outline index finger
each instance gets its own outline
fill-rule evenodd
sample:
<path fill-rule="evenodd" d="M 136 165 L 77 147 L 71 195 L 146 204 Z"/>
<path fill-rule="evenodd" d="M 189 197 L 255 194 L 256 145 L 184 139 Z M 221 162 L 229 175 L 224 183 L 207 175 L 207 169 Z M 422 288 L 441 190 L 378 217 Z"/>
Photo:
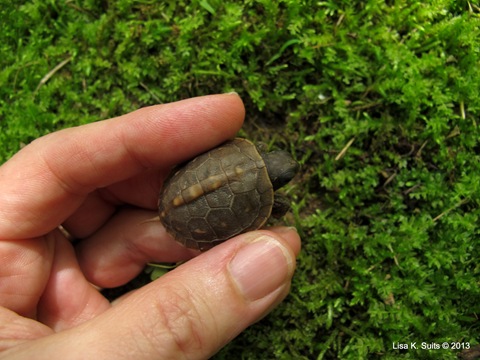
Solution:
<path fill-rule="evenodd" d="M 187 159 L 216 145 L 233 136 L 243 124 L 244 112 L 242 101 L 237 95 L 226 94 L 194 98 L 173 103 L 145 108 L 117 118 L 59 131 L 33 141 L 0 167 L 0 239 L 22 239 L 40 236 L 55 228 L 74 211 L 93 190 L 127 179 L 153 167 L 167 167 Z"/>

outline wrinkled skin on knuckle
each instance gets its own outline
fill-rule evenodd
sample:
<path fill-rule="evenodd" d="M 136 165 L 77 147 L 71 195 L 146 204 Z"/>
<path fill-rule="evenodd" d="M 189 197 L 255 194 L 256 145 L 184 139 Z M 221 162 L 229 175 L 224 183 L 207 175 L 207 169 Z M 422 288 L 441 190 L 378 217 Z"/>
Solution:
<path fill-rule="evenodd" d="M 152 306 L 156 306 L 156 311 L 157 317 L 152 319 L 149 323 L 148 327 L 143 329 L 143 331 L 150 342 L 159 346 L 159 355 L 175 358 L 179 358 L 190 359 L 209 352 L 206 335 L 208 333 L 208 339 L 212 339 L 212 332 L 217 333 L 211 319 L 205 319 L 205 306 L 209 312 L 208 304 L 202 299 L 187 288 L 180 286 L 175 286 L 162 289 L 165 294 L 161 301 L 155 302 Z"/>

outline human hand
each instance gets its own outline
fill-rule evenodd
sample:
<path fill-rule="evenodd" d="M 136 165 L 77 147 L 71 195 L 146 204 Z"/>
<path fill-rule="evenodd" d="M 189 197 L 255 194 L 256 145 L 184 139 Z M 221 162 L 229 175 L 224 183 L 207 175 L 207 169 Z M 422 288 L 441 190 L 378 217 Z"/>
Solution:
<path fill-rule="evenodd" d="M 202 254 L 184 248 L 170 237 L 159 222 L 144 221 L 156 216 L 157 196 L 163 180 L 171 166 L 217 145 L 234 135 L 241 126 L 244 115 L 243 105 L 238 95 L 227 94 L 196 98 L 142 109 L 120 117 L 50 134 L 32 142 L 0 167 L 0 357 L 46 359 L 59 358 L 206 359 L 246 328 L 266 314 L 287 295 L 300 246 L 300 239 L 294 230 L 282 227 L 242 234 Z M 147 262 L 174 262 L 195 257 L 167 274 L 111 304 L 93 287 L 115 287 L 127 282 L 138 274 Z M 58 228 L 62 226 L 79 242 L 74 246 Z"/>

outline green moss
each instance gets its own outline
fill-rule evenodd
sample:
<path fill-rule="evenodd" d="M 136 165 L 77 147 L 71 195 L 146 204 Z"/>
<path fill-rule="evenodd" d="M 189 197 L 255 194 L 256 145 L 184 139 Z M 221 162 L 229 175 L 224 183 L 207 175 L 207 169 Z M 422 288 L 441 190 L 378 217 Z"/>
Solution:
<path fill-rule="evenodd" d="M 290 296 L 282 306 L 222 350 L 216 358 L 257 358 L 260 352 L 273 359 L 396 358 L 455 359 L 457 350 L 394 350 L 392 342 L 468 342 L 475 345 L 480 337 L 479 273 L 480 155 L 478 120 L 480 112 L 480 10 L 474 2 L 441 0 L 433 2 L 395 1 L 220 1 L 158 2 L 146 1 L 34 1 L 3 4 L 0 11 L 2 21 L 0 71 L 0 161 L 6 160 L 23 144 L 50 131 L 115 116 L 142 106 L 210 93 L 238 91 L 247 104 L 248 118 L 244 133 L 289 148 L 303 165 L 302 174 L 288 191 L 294 199 L 293 214 L 305 242 Z M 70 59 L 45 82 L 41 80 L 57 66 Z"/>

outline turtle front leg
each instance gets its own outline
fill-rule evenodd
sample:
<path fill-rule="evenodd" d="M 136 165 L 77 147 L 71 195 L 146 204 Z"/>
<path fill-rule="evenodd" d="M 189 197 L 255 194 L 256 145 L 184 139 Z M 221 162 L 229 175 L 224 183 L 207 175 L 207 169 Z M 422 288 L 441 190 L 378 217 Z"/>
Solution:
<path fill-rule="evenodd" d="M 280 194 L 275 194 L 274 197 L 274 202 L 273 204 L 271 216 L 278 219 L 286 214 L 290 208 L 290 204 L 287 198 L 284 196 Z"/>

